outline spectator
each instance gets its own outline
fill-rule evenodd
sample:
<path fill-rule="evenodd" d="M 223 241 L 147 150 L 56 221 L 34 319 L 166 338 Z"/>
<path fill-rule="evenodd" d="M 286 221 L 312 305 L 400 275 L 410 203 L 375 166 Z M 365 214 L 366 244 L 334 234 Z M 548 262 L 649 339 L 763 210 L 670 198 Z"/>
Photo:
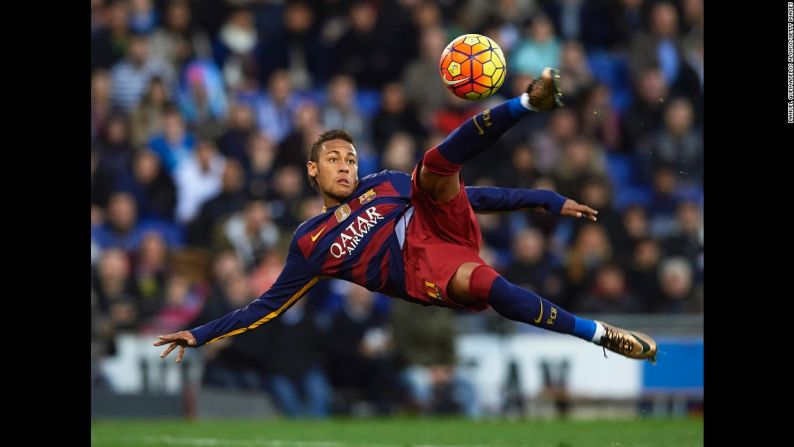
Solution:
<path fill-rule="evenodd" d="M 608 86 L 598 83 L 594 83 L 582 92 L 582 105 L 580 112 L 581 131 L 584 136 L 601 142 L 605 149 L 611 152 L 616 152 L 622 150 L 619 113 L 612 107 L 610 90 Z"/>
<path fill-rule="evenodd" d="M 163 113 L 163 133 L 156 135 L 150 140 L 149 145 L 154 152 L 160 157 L 162 165 L 172 177 L 178 166 L 185 160 L 191 156 L 195 146 L 195 139 L 193 135 L 187 131 L 184 121 L 178 109 L 174 106 L 167 106 Z"/>
<path fill-rule="evenodd" d="M 328 94 L 327 104 L 322 113 L 322 120 L 326 129 L 345 129 L 352 135 L 358 146 L 369 142 L 369 125 L 355 103 L 356 91 L 356 84 L 352 76 L 340 75 L 335 77 L 329 82 L 327 90 Z"/>
<path fill-rule="evenodd" d="M 200 61 L 193 61 L 186 66 L 183 81 L 179 91 L 178 100 L 182 115 L 187 123 L 200 137 L 214 139 L 220 136 L 224 132 L 228 105 L 221 75 L 217 68 L 210 62 Z"/>
<path fill-rule="evenodd" d="M 93 142 L 99 137 L 100 129 L 106 128 L 106 123 L 112 111 L 111 102 L 112 81 L 109 73 L 105 70 L 97 70 L 92 73 L 91 80 L 91 137 Z"/>
<path fill-rule="evenodd" d="M 403 88 L 397 83 L 389 83 L 383 89 L 381 107 L 374 119 L 372 126 L 373 143 L 375 150 L 382 153 L 388 140 L 397 132 L 405 132 L 414 140 L 414 144 L 423 140 L 426 134 L 424 128 L 418 120 L 416 112 L 409 104 Z"/>
<path fill-rule="evenodd" d="M 612 248 L 609 243 L 605 230 L 597 224 L 591 223 L 582 228 L 578 235 L 573 246 L 568 253 L 567 268 L 567 286 L 569 299 L 577 296 L 589 288 L 599 268 L 604 264 L 612 260 Z"/>
<path fill-rule="evenodd" d="M 696 291 L 693 282 L 692 266 L 683 258 L 679 257 L 673 257 L 663 261 L 660 268 L 659 273 L 662 291 L 663 295 L 659 311 L 667 313 L 702 312 L 702 299 Z"/>
<path fill-rule="evenodd" d="M 383 157 L 380 165 L 385 169 L 400 170 L 398 171 L 408 172 L 412 170 L 417 160 L 417 149 L 414 141 L 409 134 L 402 132 L 398 132 L 393 134 L 384 147 Z"/>
<path fill-rule="evenodd" d="M 92 30 L 91 41 L 91 67 L 92 73 L 99 69 L 109 69 L 124 57 L 130 40 L 130 32 L 128 24 L 129 10 L 127 2 L 123 0 L 110 0 L 106 6 L 100 7 L 106 20 L 96 28 Z"/>
<path fill-rule="evenodd" d="M 161 234 L 154 232 L 148 232 L 143 235 L 141 243 L 134 259 L 132 278 L 138 299 L 139 318 L 143 321 L 155 315 L 165 304 L 166 290 L 166 280 L 169 274 L 168 263 L 168 246 Z"/>
<path fill-rule="evenodd" d="M 671 169 L 664 167 L 656 168 L 653 179 L 653 193 L 651 202 L 649 206 L 649 230 L 652 236 L 659 238 L 667 237 L 673 234 L 676 228 L 676 213 L 681 199 L 678 186 L 678 177 Z"/>
<path fill-rule="evenodd" d="M 577 138 L 580 133 L 580 125 L 579 118 L 574 110 L 565 108 L 556 110 L 551 115 L 548 124 L 545 128 L 538 131 L 533 137 L 533 147 L 538 169 L 542 174 L 547 175 L 553 171 L 554 167 L 560 164 L 560 160 L 566 146 Z"/>
<path fill-rule="evenodd" d="M 273 188 L 269 197 L 271 205 L 271 211 L 273 218 L 281 227 L 288 228 L 294 228 L 303 221 L 299 221 L 301 203 L 303 196 L 305 180 L 303 173 L 293 166 L 285 166 L 275 171 L 272 184 Z"/>
<path fill-rule="evenodd" d="M 137 250 L 141 237 L 141 233 L 137 221 L 137 208 L 134 198 L 128 193 L 123 192 L 113 193 L 108 203 L 106 222 L 100 226 L 92 228 L 92 239 L 103 249 L 114 247 L 119 248 L 129 253 Z"/>
<path fill-rule="evenodd" d="M 149 52 L 149 36 L 138 34 L 131 36 L 125 59 L 112 66 L 112 75 L 113 90 L 112 97 L 113 105 L 120 108 L 124 113 L 129 113 L 138 105 L 151 78 L 158 76 L 162 79 L 169 93 L 173 91 L 175 86 L 175 73 L 169 64 L 160 58 L 151 56 Z"/>
<path fill-rule="evenodd" d="M 696 187 L 702 187 L 703 181 L 703 140 L 700 130 L 694 127 L 693 109 L 691 104 L 686 98 L 678 98 L 669 103 L 664 113 L 664 129 L 655 134 L 651 141 L 649 150 L 653 156 L 648 158 L 652 168 L 666 167 L 679 174 L 680 183 Z"/>
<path fill-rule="evenodd" d="M 116 248 L 110 248 L 103 251 L 96 270 L 92 276 L 92 290 L 96 296 L 98 305 L 98 311 L 104 316 L 108 323 L 107 332 L 115 334 L 121 331 L 133 330 L 138 322 L 137 298 L 134 294 L 134 287 L 130 279 L 130 264 L 128 256 L 123 250 Z"/>
<path fill-rule="evenodd" d="M 246 272 L 259 262 L 266 251 L 277 243 L 280 233 L 278 227 L 272 222 L 267 204 L 260 201 L 249 201 L 242 212 L 235 213 L 224 223 L 223 234 L 227 244 L 231 246 L 244 265 Z"/>
<path fill-rule="evenodd" d="M 254 132 L 249 136 L 247 148 L 247 152 L 248 160 L 246 176 L 246 193 L 249 198 L 254 199 L 264 199 L 271 196 L 273 172 L 277 154 L 277 150 L 272 139 L 260 132 Z"/>
<path fill-rule="evenodd" d="M 634 296 L 630 294 L 627 288 L 624 272 L 615 264 L 605 264 L 599 269 L 592 287 L 589 292 L 580 299 L 580 303 L 576 306 L 579 312 L 584 313 L 635 313 L 639 311 L 640 307 L 638 302 Z"/>
<path fill-rule="evenodd" d="M 176 205 L 176 188 L 172 179 L 164 170 L 157 155 L 146 148 L 136 153 L 131 170 L 119 180 L 119 189 L 130 193 L 135 198 L 138 214 L 141 220 L 163 221 L 170 222 L 174 220 L 174 213 Z"/>
<path fill-rule="evenodd" d="M 200 140 L 194 154 L 178 166 L 174 173 L 174 179 L 177 195 L 176 218 L 178 222 L 185 224 L 193 219 L 206 201 L 220 192 L 222 176 L 224 171 L 225 159 L 218 153 L 217 148 L 213 142 L 208 140 Z"/>
<path fill-rule="evenodd" d="M 213 46 L 213 51 L 216 65 L 221 67 L 226 85 L 233 89 L 237 89 L 243 86 L 246 75 L 245 71 L 256 66 L 256 55 L 259 39 L 254 23 L 254 17 L 251 11 L 245 7 L 237 6 L 229 13 L 219 31 Z"/>
<path fill-rule="evenodd" d="M 559 259 L 546 249 L 546 242 L 542 233 L 534 229 L 523 229 L 513 237 L 513 252 L 514 260 L 504 272 L 504 277 L 512 283 L 533 291 L 565 308 L 565 282 L 564 269 Z"/>
<path fill-rule="evenodd" d="M 576 197 L 586 182 L 595 179 L 605 179 L 605 173 L 603 152 L 595 146 L 592 139 L 578 138 L 569 142 L 564 148 L 564 154 L 554 174 L 555 182 L 558 192 L 567 197 Z"/>
<path fill-rule="evenodd" d="M 393 80 L 402 75 L 399 65 L 391 59 L 390 47 L 388 43 L 391 39 L 383 26 L 377 26 L 378 20 L 378 11 L 367 1 L 356 1 L 350 6 L 349 13 L 350 28 L 343 34 L 335 46 L 335 75 L 344 74 L 351 76 L 357 84 L 369 88 L 379 88 L 389 80 Z M 400 37 L 410 37 L 408 34 Z"/>
<path fill-rule="evenodd" d="M 298 105 L 298 97 L 292 90 L 292 86 L 287 71 L 277 70 L 271 76 L 268 83 L 268 95 L 260 99 L 257 106 L 257 120 L 259 129 L 277 144 L 281 142 L 292 130 L 295 111 Z"/>
<path fill-rule="evenodd" d="M 279 146 L 278 155 L 276 162 L 278 166 L 289 165 L 303 169 L 309 157 L 309 150 L 317 135 L 321 134 L 324 128 L 321 121 L 320 110 L 319 106 L 315 103 L 310 101 L 302 101 L 298 107 L 295 113 L 294 127 L 291 133 L 287 135 Z"/>
<path fill-rule="evenodd" d="M 141 332 L 147 334 L 154 334 L 175 332 L 185 327 L 199 314 L 204 296 L 200 296 L 187 277 L 172 273 L 168 278 L 165 289 L 165 298 L 162 307 L 147 321 L 143 322 Z"/>
<path fill-rule="evenodd" d="M 283 9 L 283 28 L 274 31 L 268 30 L 268 44 L 265 51 L 261 51 L 258 58 L 262 71 L 262 76 L 267 77 L 276 70 L 285 70 L 288 75 L 293 86 L 300 90 L 308 90 L 314 87 L 322 85 L 327 81 L 329 63 L 328 54 L 330 50 L 323 42 L 320 25 L 315 11 L 308 2 L 302 0 L 287 2 Z"/>
<path fill-rule="evenodd" d="M 529 75 L 537 78 L 545 67 L 559 67 L 560 63 L 561 44 L 555 34 L 554 26 L 547 16 L 540 14 L 534 17 L 531 23 L 529 31 L 529 37 L 522 40 L 516 49 L 512 57 L 512 63 L 515 68 L 516 72 Z"/>
<path fill-rule="evenodd" d="M 505 184 L 513 187 L 530 188 L 541 175 L 540 171 L 537 167 L 537 159 L 532 145 L 524 143 L 514 147 L 512 151 L 512 156 L 508 163 L 505 163 L 501 171 L 505 179 Z"/>
<path fill-rule="evenodd" d="M 568 40 L 562 46 L 560 60 L 560 87 L 565 96 L 565 105 L 568 107 L 575 107 L 582 102 L 582 94 L 594 81 L 586 56 L 584 48 L 580 42 L 575 40 Z"/>
<path fill-rule="evenodd" d="M 622 141 L 624 145 L 624 152 L 635 153 L 637 158 L 641 161 L 649 155 L 642 148 L 647 148 L 653 131 L 657 129 L 663 121 L 664 102 L 668 96 L 669 88 L 659 68 L 650 67 L 640 70 L 634 77 L 635 90 L 632 102 L 625 114 L 622 123 Z M 643 181 L 648 182 L 647 176 Z"/>
<path fill-rule="evenodd" d="M 627 273 L 627 280 L 630 289 L 636 292 L 638 297 L 641 301 L 643 312 L 652 312 L 660 306 L 661 294 L 659 279 L 657 273 L 661 258 L 661 249 L 657 241 L 651 238 L 642 238 L 635 245 L 632 258 Z"/>
<path fill-rule="evenodd" d="M 267 364 L 268 334 L 266 330 L 245 333 L 228 339 L 222 339 L 208 346 L 205 355 L 207 361 L 202 379 L 204 385 L 263 392 L 267 392 L 267 380 L 266 376 Z M 248 283 L 244 274 L 235 265 L 234 261 L 225 254 L 216 258 L 215 268 L 216 290 L 209 298 L 199 314 L 187 327 L 192 327 L 209 322 L 233 310 L 249 303 L 255 298 L 248 287 Z"/>
<path fill-rule="evenodd" d="M 256 125 L 252 108 L 244 103 L 232 103 L 229 108 L 229 117 L 226 129 L 217 142 L 221 154 L 228 159 L 232 158 L 236 160 L 244 166 L 248 166 L 249 162 L 246 147 L 248 140 L 255 131 Z"/>
<path fill-rule="evenodd" d="M 398 364 L 402 366 L 402 376 L 408 388 L 412 406 L 427 414 L 463 414 L 475 417 L 479 412 L 474 390 L 470 382 L 456 372 L 457 360 L 454 342 L 456 332 L 453 320 L 453 313 L 440 307 L 427 307 L 417 310 L 414 304 L 399 300 L 392 303 L 392 320 L 394 343 Z M 421 316 L 416 313 L 421 311 Z"/>
<path fill-rule="evenodd" d="M 424 29 L 421 31 L 419 59 L 414 59 L 407 67 L 402 78 L 402 84 L 409 103 L 416 109 L 421 123 L 432 123 L 432 117 L 435 111 L 443 107 L 447 99 L 447 91 L 428 81 L 438 76 L 438 58 L 447 43 L 443 29 L 438 27 Z"/>
<path fill-rule="evenodd" d="M 288 417 L 302 417 L 321 418 L 328 415 L 330 399 L 330 387 L 324 368 L 327 345 L 326 338 L 315 315 L 308 311 L 305 300 L 299 300 L 286 312 L 268 325 L 268 342 L 271 352 L 290 353 L 290 355 L 275 355 L 268 359 L 269 382 L 273 395 L 281 410 Z"/>
<path fill-rule="evenodd" d="M 330 344 L 328 359 L 328 371 L 331 384 L 344 398 L 343 404 L 349 411 L 350 401 L 357 398 L 372 403 L 378 413 L 387 414 L 391 412 L 397 399 L 399 385 L 395 373 L 393 347 L 388 322 L 388 315 L 375 309 L 375 294 L 360 286 L 351 284 L 341 307 L 332 317 L 328 332 L 334 334 L 334 342 Z"/>
<path fill-rule="evenodd" d="M 208 59 L 212 57 L 211 46 L 207 33 L 202 29 L 195 26 L 189 0 L 169 0 L 165 8 L 163 25 L 153 32 L 151 42 L 151 53 L 169 62 L 175 72 L 180 72 L 185 64 L 192 59 Z"/>
<path fill-rule="evenodd" d="M 561 38 L 581 41 L 589 51 L 610 48 L 615 43 L 616 37 L 615 27 L 612 21 L 613 17 L 611 13 L 611 0 L 576 0 L 546 1 L 541 0 L 545 11 L 550 17 Z"/>
<path fill-rule="evenodd" d="M 162 79 L 155 76 L 150 79 L 145 92 L 140 102 L 133 110 L 130 119 L 132 127 L 132 141 L 135 146 L 139 147 L 148 143 L 150 139 L 164 131 L 164 113 L 165 107 L 169 100 L 169 95 L 165 85 Z"/>
<path fill-rule="evenodd" d="M 663 244 L 666 254 L 670 256 L 679 256 L 683 257 L 694 267 L 695 279 L 697 283 L 702 275 L 703 249 L 703 223 L 701 210 L 697 203 L 690 201 L 682 201 L 678 206 L 676 213 L 676 225 L 670 236 L 663 240 Z"/>
<path fill-rule="evenodd" d="M 625 261 L 627 255 L 634 252 L 637 243 L 641 240 L 651 236 L 648 214 L 645 208 L 639 204 L 631 204 L 622 212 L 620 224 L 609 227 L 611 241 L 616 254 L 621 261 Z"/>
<path fill-rule="evenodd" d="M 92 203 L 101 207 L 105 207 L 111 194 L 119 190 L 119 179 L 124 176 L 132 162 L 133 150 L 129 140 L 129 132 L 127 123 L 123 116 L 115 114 L 107 120 L 106 126 L 102 131 L 100 137 L 92 151 L 94 156 L 94 170 L 92 190 Z"/>
<path fill-rule="evenodd" d="M 693 101 L 700 93 L 697 75 L 688 64 L 685 57 L 679 32 L 679 14 L 675 6 L 670 1 L 659 1 L 651 4 L 649 18 L 649 33 L 641 33 L 633 39 L 630 54 L 630 64 L 632 72 L 636 74 L 645 68 L 658 67 L 661 71 L 665 83 L 671 87 L 676 93 L 681 94 Z"/>
<path fill-rule="evenodd" d="M 129 22 L 129 26 L 132 31 L 136 33 L 147 34 L 151 33 L 155 28 L 158 23 L 159 19 L 156 9 L 154 7 L 152 0 L 129 0 L 130 9 Z"/>
<path fill-rule="evenodd" d="M 216 194 L 203 203 L 198 214 L 188 225 L 190 243 L 200 247 L 210 248 L 213 234 L 215 233 L 217 224 L 227 217 L 242 210 L 245 205 L 246 196 L 243 188 L 245 179 L 240 163 L 233 159 L 226 159 L 221 180 L 221 190 Z"/>

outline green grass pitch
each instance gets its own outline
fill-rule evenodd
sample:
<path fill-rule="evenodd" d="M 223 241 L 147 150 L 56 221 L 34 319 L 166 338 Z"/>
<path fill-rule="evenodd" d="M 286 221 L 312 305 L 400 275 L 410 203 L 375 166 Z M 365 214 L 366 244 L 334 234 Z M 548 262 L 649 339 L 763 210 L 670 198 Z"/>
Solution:
<path fill-rule="evenodd" d="M 536 420 L 525 421 L 445 419 L 423 419 L 393 418 L 389 419 L 334 419 L 325 421 L 269 420 L 212 420 L 192 421 L 170 420 L 105 420 L 92 422 L 92 447 L 170 446 L 227 447 L 410 447 L 470 447 L 481 446 L 586 447 L 660 447 L 665 446 L 686 447 L 703 445 L 703 419 L 633 419 L 588 421 Z"/>

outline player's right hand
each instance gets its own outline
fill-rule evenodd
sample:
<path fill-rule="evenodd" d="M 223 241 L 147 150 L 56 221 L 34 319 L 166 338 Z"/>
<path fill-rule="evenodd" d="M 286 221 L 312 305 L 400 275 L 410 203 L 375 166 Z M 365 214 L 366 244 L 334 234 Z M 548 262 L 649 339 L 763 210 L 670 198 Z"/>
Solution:
<path fill-rule="evenodd" d="M 580 204 L 571 199 L 567 199 L 564 203 L 560 215 L 565 216 L 579 218 L 585 218 L 595 222 L 597 218 L 598 211 L 595 210 L 585 205 Z"/>
<path fill-rule="evenodd" d="M 196 347 L 196 342 L 195 337 L 188 331 L 182 331 L 171 334 L 158 336 L 159 339 L 152 344 L 155 346 L 160 346 L 171 343 L 168 347 L 159 357 L 164 358 L 168 356 L 178 345 L 180 349 L 177 355 L 176 362 L 181 363 L 186 347 Z"/>

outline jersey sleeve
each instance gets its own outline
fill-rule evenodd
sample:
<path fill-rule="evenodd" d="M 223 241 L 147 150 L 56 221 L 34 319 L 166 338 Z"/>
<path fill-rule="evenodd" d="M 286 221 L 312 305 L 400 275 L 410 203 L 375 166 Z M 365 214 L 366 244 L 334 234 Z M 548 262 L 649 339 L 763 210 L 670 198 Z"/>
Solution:
<path fill-rule="evenodd" d="M 203 325 L 190 330 L 197 342 L 197 346 L 209 343 L 241 333 L 258 327 L 279 316 L 310 290 L 319 280 L 319 276 L 312 274 L 312 270 L 298 248 L 294 237 L 283 270 L 270 289 L 249 304 L 222 317 Z"/>
<path fill-rule="evenodd" d="M 464 189 L 474 212 L 492 212 L 511 211 L 528 208 L 542 207 L 558 217 L 567 198 L 555 192 L 546 190 L 468 186 Z"/>

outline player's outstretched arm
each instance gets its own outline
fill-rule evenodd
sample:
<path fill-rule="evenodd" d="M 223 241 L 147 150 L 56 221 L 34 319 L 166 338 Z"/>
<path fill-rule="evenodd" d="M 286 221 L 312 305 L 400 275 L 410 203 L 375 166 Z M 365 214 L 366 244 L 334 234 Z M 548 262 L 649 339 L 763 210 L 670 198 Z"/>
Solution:
<path fill-rule="evenodd" d="M 598 211 L 552 191 L 547 190 L 491 187 L 467 186 L 465 190 L 473 211 L 482 213 L 495 212 L 508 212 L 522 209 L 535 208 L 542 208 L 558 216 L 565 216 L 579 218 L 586 218 L 593 221 L 597 220 Z"/>
<path fill-rule="evenodd" d="M 272 287 L 259 297 L 246 306 L 201 326 L 185 331 L 160 336 L 152 345 L 157 346 L 169 344 L 168 348 L 160 355 L 164 358 L 179 346 L 176 362 L 181 362 L 186 347 L 197 347 L 256 328 L 279 316 L 310 290 L 320 278 L 311 274 L 312 270 L 298 248 L 295 240 L 293 240 L 284 268 Z"/>

